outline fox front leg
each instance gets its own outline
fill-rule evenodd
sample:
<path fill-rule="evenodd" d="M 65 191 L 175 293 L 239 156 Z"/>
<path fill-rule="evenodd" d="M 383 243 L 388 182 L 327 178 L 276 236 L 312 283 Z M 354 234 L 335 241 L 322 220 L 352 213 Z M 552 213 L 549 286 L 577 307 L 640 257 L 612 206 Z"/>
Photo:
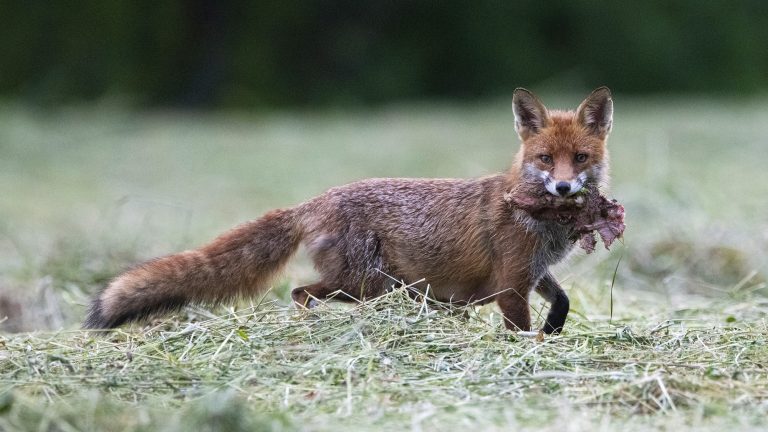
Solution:
<path fill-rule="evenodd" d="M 497 294 L 496 300 L 503 316 L 506 328 L 513 331 L 529 331 L 531 328 L 531 321 L 528 297 L 529 293 L 529 288 L 513 289 L 515 288 Z"/>
<path fill-rule="evenodd" d="M 545 300 L 552 303 L 544 325 L 542 331 L 547 334 L 559 334 L 563 327 L 570 307 L 569 299 L 564 291 L 552 275 L 548 272 L 539 282 L 535 289 Z"/>

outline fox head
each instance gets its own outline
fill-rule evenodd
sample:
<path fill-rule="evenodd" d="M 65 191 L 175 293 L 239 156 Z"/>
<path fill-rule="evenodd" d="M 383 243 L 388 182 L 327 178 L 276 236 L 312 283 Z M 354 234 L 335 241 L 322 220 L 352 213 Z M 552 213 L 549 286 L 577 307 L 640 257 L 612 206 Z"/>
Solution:
<path fill-rule="evenodd" d="M 592 92 L 579 106 L 576 111 L 566 111 L 548 110 L 530 91 L 520 88 L 515 90 L 513 98 L 513 108 L 515 119 L 515 127 L 522 143 L 516 159 L 514 169 L 519 172 L 522 181 L 529 183 L 539 183 L 550 193 L 557 196 L 568 196 L 576 193 L 586 186 L 595 187 L 601 183 L 606 174 L 608 156 L 606 146 L 607 138 L 612 126 L 613 104 L 610 90 L 606 87 L 600 87 Z"/>

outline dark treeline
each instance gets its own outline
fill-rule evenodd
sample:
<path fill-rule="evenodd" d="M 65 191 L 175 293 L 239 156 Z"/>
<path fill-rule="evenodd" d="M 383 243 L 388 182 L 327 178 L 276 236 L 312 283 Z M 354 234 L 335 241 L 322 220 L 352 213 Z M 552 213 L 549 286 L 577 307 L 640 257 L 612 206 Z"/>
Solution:
<path fill-rule="evenodd" d="M 376 103 L 402 99 L 491 97 L 520 85 L 580 89 L 605 83 L 624 93 L 667 92 L 734 92 L 746 94 L 768 90 L 768 1 L 527 1 L 307 0 L 260 1 L 190 0 L 95 0 L 74 2 L 31 0 L 0 3 L 0 95 L 42 105 L 119 96 L 141 106 L 242 107 Z"/>

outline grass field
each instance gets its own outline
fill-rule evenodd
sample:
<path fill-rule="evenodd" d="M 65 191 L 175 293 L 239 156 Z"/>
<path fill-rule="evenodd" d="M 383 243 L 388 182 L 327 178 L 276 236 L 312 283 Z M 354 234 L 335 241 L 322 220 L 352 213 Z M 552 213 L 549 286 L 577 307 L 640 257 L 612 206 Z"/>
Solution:
<path fill-rule="evenodd" d="M 497 310 L 491 305 L 461 313 L 432 310 L 397 293 L 354 307 L 327 305 L 312 313 L 295 311 L 287 302 L 290 287 L 313 281 L 313 269 L 301 253 L 267 297 L 237 307 L 212 310 L 193 307 L 173 317 L 99 336 L 77 330 L 89 295 L 122 269 L 141 260 L 195 246 L 238 223 L 276 207 L 293 205 L 332 186 L 367 177 L 468 177 L 505 169 L 517 146 L 507 100 L 472 106 L 430 104 L 398 106 L 365 111 L 300 112 L 279 114 L 128 112 L 109 105 L 42 112 L 7 104 L 0 108 L 0 430 L 310 430 L 627 430 L 763 430 L 768 412 L 768 169 L 768 100 L 632 99 L 617 97 L 614 132 L 611 138 L 613 188 L 610 194 L 626 205 L 628 227 L 623 244 L 588 256 L 576 256 L 556 271 L 573 302 L 565 333 L 539 341 L 504 331 Z M 535 298 L 533 315 L 540 322 L 548 306 Z M 550 106 L 575 106 L 580 99 L 564 97 Z"/>

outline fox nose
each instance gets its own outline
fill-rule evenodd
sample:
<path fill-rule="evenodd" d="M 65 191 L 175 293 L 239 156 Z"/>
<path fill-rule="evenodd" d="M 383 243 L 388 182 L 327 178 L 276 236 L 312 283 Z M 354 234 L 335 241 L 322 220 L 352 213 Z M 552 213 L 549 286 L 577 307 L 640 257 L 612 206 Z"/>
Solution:
<path fill-rule="evenodd" d="M 558 193 L 562 196 L 565 196 L 571 190 L 571 186 L 569 182 L 561 181 L 556 184 L 555 188 Z"/>

